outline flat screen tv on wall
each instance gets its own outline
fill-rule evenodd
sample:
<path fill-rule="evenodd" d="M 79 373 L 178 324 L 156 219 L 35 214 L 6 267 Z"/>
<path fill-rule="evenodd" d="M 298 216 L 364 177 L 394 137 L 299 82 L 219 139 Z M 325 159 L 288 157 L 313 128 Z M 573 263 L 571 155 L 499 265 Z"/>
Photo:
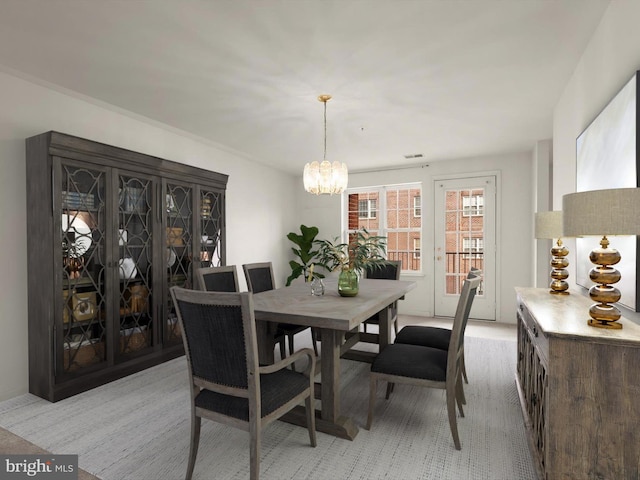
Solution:
<path fill-rule="evenodd" d="M 640 72 L 636 72 L 600 113 L 577 138 L 577 180 L 576 191 L 586 191 L 615 188 L 638 187 L 639 155 L 637 142 L 638 136 L 638 82 Z M 622 294 L 620 303 L 634 311 L 639 311 L 637 299 L 639 295 L 638 284 L 639 259 L 638 236 L 617 236 L 611 238 L 611 247 L 617 249 L 621 254 L 623 260 L 615 267 L 621 272 L 622 278 L 616 285 Z M 594 237 L 576 238 L 576 283 L 586 288 L 594 284 L 589 278 L 589 270 L 594 266 L 589 260 L 589 252 L 599 245 L 600 238 Z"/>

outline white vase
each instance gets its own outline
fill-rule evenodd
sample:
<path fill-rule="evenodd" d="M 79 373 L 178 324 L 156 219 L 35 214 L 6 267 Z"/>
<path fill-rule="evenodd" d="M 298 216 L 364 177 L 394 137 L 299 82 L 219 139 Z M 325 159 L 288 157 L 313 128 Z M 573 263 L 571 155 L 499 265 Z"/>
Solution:
<path fill-rule="evenodd" d="M 137 270 L 134 262 L 132 258 L 128 257 L 119 260 L 119 275 L 120 279 L 133 279 L 137 274 Z"/>

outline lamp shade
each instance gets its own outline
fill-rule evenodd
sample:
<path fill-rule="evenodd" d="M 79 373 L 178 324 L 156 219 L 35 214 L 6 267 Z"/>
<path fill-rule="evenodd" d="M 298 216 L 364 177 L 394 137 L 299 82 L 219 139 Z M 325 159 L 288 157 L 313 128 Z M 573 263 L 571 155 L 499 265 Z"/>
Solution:
<path fill-rule="evenodd" d="M 537 212 L 535 216 L 535 238 L 540 239 L 560 239 L 563 235 L 563 211 L 549 211 L 547 212 Z"/>
<path fill-rule="evenodd" d="M 640 235 L 640 188 L 621 188 L 617 189 L 595 190 L 563 195 L 563 234 L 570 237 L 612 235 Z"/>

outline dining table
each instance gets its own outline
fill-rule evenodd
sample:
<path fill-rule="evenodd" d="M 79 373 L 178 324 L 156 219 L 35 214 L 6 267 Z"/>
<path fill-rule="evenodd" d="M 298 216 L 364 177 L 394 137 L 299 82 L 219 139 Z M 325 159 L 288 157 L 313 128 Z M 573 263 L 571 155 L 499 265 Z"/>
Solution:
<path fill-rule="evenodd" d="M 391 343 L 392 321 L 389 307 L 417 286 L 413 281 L 371 279 L 360 279 L 358 295 L 351 297 L 343 297 L 338 294 L 337 278 L 326 278 L 324 295 L 319 296 L 311 295 L 310 283 L 295 282 L 291 285 L 254 294 L 253 300 L 259 351 L 259 361 L 263 364 L 272 364 L 275 360 L 274 348 L 276 340 L 274 334 L 277 323 L 288 323 L 313 327 L 320 335 L 320 382 L 316 384 L 316 397 L 320 398 L 321 408 L 316 413 L 316 430 L 353 441 L 358 432 L 358 427 L 351 418 L 341 415 L 340 380 L 342 356 L 357 344 L 360 338 L 360 324 L 376 314 L 379 320 L 378 347 L 379 352 Z M 306 425 L 305 407 L 299 406 L 281 419 L 299 425 Z"/>

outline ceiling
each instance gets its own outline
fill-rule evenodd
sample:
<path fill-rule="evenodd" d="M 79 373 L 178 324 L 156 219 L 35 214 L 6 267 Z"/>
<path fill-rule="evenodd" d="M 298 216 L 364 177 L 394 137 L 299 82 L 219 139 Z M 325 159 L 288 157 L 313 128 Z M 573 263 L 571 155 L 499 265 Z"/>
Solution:
<path fill-rule="evenodd" d="M 327 93 L 334 97 L 327 105 L 327 159 L 345 161 L 352 171 L 388 168 L 460 158 L 531 150 L 536 141 L 552 137 L 553 109 L 610 0 L 333 0 L 0 0 L 0 69 L 75 95 L 86 96 L 186 132 L 278 169 L 300 175 L 305 162 L 323 158 L 323 106 L 316 96 Z"/>

